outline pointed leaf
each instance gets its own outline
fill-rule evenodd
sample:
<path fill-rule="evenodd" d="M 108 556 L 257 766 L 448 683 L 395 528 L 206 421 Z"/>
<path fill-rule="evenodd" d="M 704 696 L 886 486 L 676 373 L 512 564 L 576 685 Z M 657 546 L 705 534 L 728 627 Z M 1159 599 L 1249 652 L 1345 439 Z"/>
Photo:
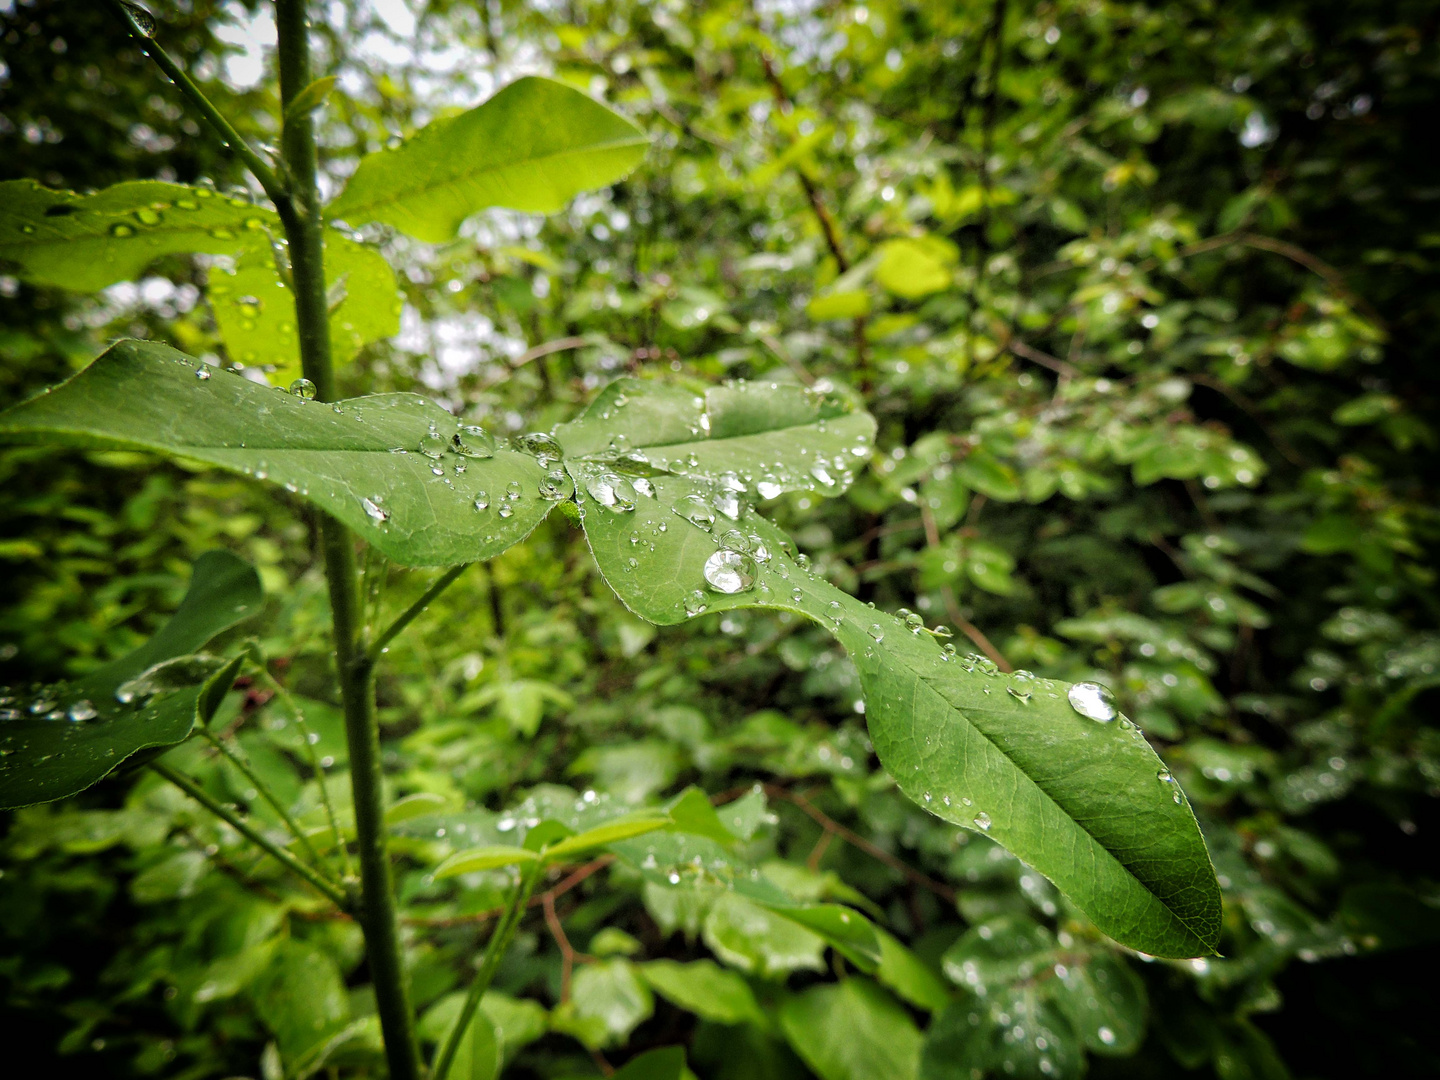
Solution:
<path fill-rule="evenodd" d="M 444 446 L 457 431 L 456 419 L 429 400 L 410 394 L 378 395 L 327 405 L 263 387 L 231 373 L 204 366 L 167 346 L 123 340 L 66 382 L 0 415 L 0 440 L 145 450 L 201 461 L 281 485 L 327 511 L 401 565 L 449 565 L 492 557 L 527 536 L 554 504 L 538 496 L 544 472 L 534 458 L 500 447 L 491 458 L 464 457 L 429 445 Z M 440 457 L 434 460 L 419 452 L 423 443 Z M 483 492 L 486 506 L 478 511 L 476 499 Z M 511 482 L 517 497 L 506 497 Z"/>
<path fill-rule="evenodd" d="M 545 848 L 544 856 L 546 863 L 562 861 L 598 848 L 667 828 L 673 824 L 669 815 L 663 811 L 647 811 L 631 815 L 593 828 L 566 838 Z"/>
<path fill-rule="evenodd" d="M 0 810 L 59 799 L 94 785 L 139 750 L 175 744 L 186 738 L 196 722 L 207 722 L 235 678 L 240 662 L 239 657 L 217 670 L 200 668 L 193 684 L 124 705 L 115 696 L 122 684 L 162 662 L 195 652 L 214 636 L 257 612 L 263 602 L 258 577 L 251 566 L 228 552 L 214 551 L 197 558 L 185 599 L 166 625 L 147 644 L 76 682 L 46 689 L 3 708 L 21 716 L 0 720 Z M 187 668 L 172 672 L 174 679 L 184 681 Z M 47 705 L 37 713 L 31 710 L 37 704 Z"/>
<path fill-rule="evenodd" d="M 506 846 L 488 846 L 468 849 L 454 854 L 442 862 L 431 875 L 436 881 L 464 874 L 533 862 L 539 857 L 535 852 L 522 848 Z"/>
<path fill-rule="evenodd" d="M 836 984 L 815 986 L 786 1001 L 780 1010 L 780 1023 L 788 1042 L 822 1080 L 915 1080 L 918 1073 L 923 1038 L 904 1009 L 879 987 L 865 978 L 853 977 Z"/>
<path fill-rule="evenodd" d="M 754 1023 L 764 1026 L 767 1021 L 750 986 L 740 974 L 721 968 L 711 960 L 700 960 L 688 963 L 662 959 L 638 965 L 637 969 L 654 990 L 679 1007 L 693 1013 L 703 1019 L 725 1024 Z"/>
<path fill-rule="evenodd" d="M 639 498 L 633 511 L 617 513 L 590 500 L 581 501 L 582 522 L 603 576 L 631 610 L 655 623 L 673 623 L 698 613 L 742 606 L 779 608 L 805 614 L 836 634 L 855 662 L 866 696 L 868 726 L 880 760 L 910 798 L 944 819 L 991 836 L 1058 885 L 1109 935 L 1132 947 L 1158 956 L 1197 956 L 1212 952 L 1219 932 L 1220 894 L 1199 828 L 1177 785 L 1137 728 L 1123 719 L 1104 724 L 1084 717 L 1069 704 L 1065 683 L 1000 675 L 986 662 L 951 659 L 931 636 L 867 607 L 796 565 L 782 550 L 783 534 L 742 504 L 738 519 L 696 523 L 675 510 L 703 489 L 693 481 L 669 475 L 652 477 L 655 498 Z M 735 577 L 706 580 L 705 563 L 717 554 L 730 530 L 760 540 L 766 559 L 753 546 Z M 754 580 L 739 592 L 724 592 L 748 579 Z"/>
<path fill-rule="evenodd" d="M 453 238 L 463 220 L 479 210 L 495 206 L 540 213 L 556 213 L 577 193 L 607 186 L 627 174 L 643 157 L 647 141 L 643 133 L 626 119 L 574 89 L 546 78 L 526 77 L 511 83 L 483 104 L 457 116 L 434 121 L 402 145 L 364 158 L 341 195 L 327 209 L 327 217 L 356 224 L 379 220 L 423 241 L 437 243 Z"/>
<path fill-rule="evenodd" d="M 116 282 L 135 279 L 155 258 L 172 253 L 230 254 L 268 246 L 267 229 L 279 234 L 279 221 L 273 211 L 205 189 L 154 181 L 135 181 L 119 184 L 90 195 L 47 189 L 28 179 L 0 183 L 0 259 L 18 263 L 20 275 L 31 282 L 81 291 L 95 291 Z"/>

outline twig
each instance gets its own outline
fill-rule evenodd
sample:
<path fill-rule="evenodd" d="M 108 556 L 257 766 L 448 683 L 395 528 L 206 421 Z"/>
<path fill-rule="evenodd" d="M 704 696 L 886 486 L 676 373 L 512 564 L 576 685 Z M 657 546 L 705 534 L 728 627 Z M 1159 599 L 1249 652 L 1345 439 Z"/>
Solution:
<path fill-rule="evenodd" d="M 612 863 L 615 857 L 607 854 L 581 866 L 547 892 L 528 900 L 528 907 L 532 908 L 543 903 L 546 896 L 556 899 L 574 888 L 590 876 Z M 444 929 L 485 922 L 504 913 L 508 909 L 502 906 L 473 914 L 437 917 L 411 916 L 404 919 L 407 925 Z"/>
<path fill-rule="evenodd" d="M 549 355 L 560 352 L 584 347 L 592 343 L 590 338 L 581 336 L 572 336 L 550 341 L 531 347 L 508 363 L 512 370 Z"/>
<path fill-rule="evenodd" d="M 307 834 L 298 824 L 276 795 L 240 754 L 233 750 L 217 735 L 206 727 L 201 725 L 199 729 L 203 738 L 225 758 L 230 761 L 253 786 L 256 792 L 275 810 L 292 836 L 299 842 L 313 862 L 318 864 L 322 861 Z"/>
<path fill-rule="evenodd" d="M 967 638 L 974 644 L 1005 673 L 1012 673 L 1015 669 L 981 630 L 963 616 L 952 588 L 948 584 L 941 589 L 948 616 Z"/>
<path fill-rule="evenodd" d="M 265 836 L 202 789 L 190 778 L 159 761 L 149 764 L 151 769 L 178 787 L 192 798 L 319 891 L 343 911 L 351 911 L 350 900 L 341 888 L 324 877 Z"/>
<path fill-rule="evenodd" d="M 553 892 L 546 892 L 541 898 L 546 926 L 561 952 L 562 965 L 560 1003 L 569 1001 L 572 974 L 576 960 L 588 960 L 593 959 L 576 951 L 570 943 L 555 909 L 555 896 Z"/>
<path fill-rule="evenodd" d="M 377 661 L 387 645 L 415 619 L 420 615 L 431 602 L 463 573 L 472 564 L 464 563 L 449 569 L 434 582 L 419 599 L 412 604 L 385 629 L 376 639 L 370 649 L 371 662 Z"/>
<path fill-rule="evenodd" d="M 899 873 L 912 882 L 953 903 L 956 897 L 955 890 L 950 886 L 932 878 L 831 818 L 807 799 L 805 795 L 793 792 L 776 784 L 765 784 L 765 792 L 771 796 L 791 803 L 799 808 L 826 830 Z"/>

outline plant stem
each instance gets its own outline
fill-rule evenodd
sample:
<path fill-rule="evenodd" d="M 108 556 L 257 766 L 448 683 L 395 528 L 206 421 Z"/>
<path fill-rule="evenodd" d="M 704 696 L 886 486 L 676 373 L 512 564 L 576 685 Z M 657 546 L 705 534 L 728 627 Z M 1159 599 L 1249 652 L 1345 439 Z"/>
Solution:
<path fill-rule="evenodd" d="M 289 194 L 285 186 L 268 163 L 254 151 L 188 76 L 144 30 L 136 18 L 121 0 L 110 0 L 110 4 L 136 37 L 146 53 L 191 102 L 219 135 L 224 145 L 238 154 L 277 207 L 289 201 Z"/>
<path fill-rule="evenodd" d="M 233 764 L 254 787 L 257 793 L 268 802 L 280 817 L 290 833 L 305 849 L 312 862 L 318 866 L 322 861 L 308 836 L 270 788 L 241 755 L 229 747 L 222 738 L 206 727 L 200 727 L 200 733 L 214 748 Z"/>
<path fill-rule="evenodd" d="M 497 923 L 489 941 L 480 967 L 476 974 L 456 1022 L 436 1058 L 431 1080 L 445 1080 L 461 1041 L 523 917 L 530 896 L 542 872 L 543 860 L 537 860 L 523 875 L 501 920 Z"/>
<path fill-rule="evenodd" d="M 374 699 L 374 666 L 364 641 L 363 614 L 353 539 L 348 529 L 328 515 L 322 518 L 321 529 L 332 613 L 337 669 L 347 734 L 363 902 L 362 925 L 391 1080 L 417 1080 L 422 1072 L 401 948 L 385 826 L 380 739 Z M 302 111 L 286 118 L 281 145 L 292 188 L 292 205 L 278 208 L 289 240 L 302 370 L 315 385 L 319 401 L 335 401 L 336 387 L 331 356 L 323 254 L 323 222 L 316 180 L 318 161 L 313 115 Z M 305 0 L 277 0 L 276 13 L 282 108 L 287 111 L 293 99 L 312 81 Z"/>
<path fill-rule="evenodd" d="M 427 589 L 425 593 L 390 624 L 375 640 L 369 649 L 372 662 L 377 662 L 385 647 L 427 608 L 429 604 L 467 569 L 472 564 L 466 563 L 450 568 Z"/>
<path fill-rule="evenodd" d="M 318 890 L 343 911 L 350 911 L 349 900 L 343 891 L 283 848 L 274 843 L 232 811 L 213 798 L 191 779 L 161 762 L 150 763 L 151 769 L 175 785 L 267 853 Z"/>

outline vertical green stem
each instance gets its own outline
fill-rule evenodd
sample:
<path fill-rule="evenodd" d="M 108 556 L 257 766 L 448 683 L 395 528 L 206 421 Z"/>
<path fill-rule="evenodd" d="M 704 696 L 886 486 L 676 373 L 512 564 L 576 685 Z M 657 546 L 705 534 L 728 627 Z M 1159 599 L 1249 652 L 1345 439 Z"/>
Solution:
<path fill-rule="evenodd" d="M 343 525 L 327 516 L 322 519 L 322 536 L 333 619 L 337 666 L 348 740 L 363 902 L 362 923 L 391 1080 L 418 1080 L 421 1070 L 403 962 L 384 821 L 381 754 L 374 695 L 374 667 L 364 640 L 362 608 L 353 537 Z M 336 388 L 331 357 L 323 253 L 323 223 L 316 181 L 317 153 L 313 117 L 299 111 L 286 119 L 281 143 L 293 202 L 280 210 L 290 248 L 299 341 L 304 375 L 315 384 L 319 401 L 335 401 Z M 285 109 L 312 80 L 305 0 L 277 0 L 276 11 L 282 104 Z"/>
<path fill-rule="evenodd" d="M 432 1080 L 446 1080 L 462 1038 L 495 974 L 498 967 L 523 918 L 530 897 L 543 869 L 543 860 L 538 860 L 524 871 L 510 902 L 496 924 L 483 957 L 481 965 L 470 987 L 458 1018 L 435 1059 Z"/>

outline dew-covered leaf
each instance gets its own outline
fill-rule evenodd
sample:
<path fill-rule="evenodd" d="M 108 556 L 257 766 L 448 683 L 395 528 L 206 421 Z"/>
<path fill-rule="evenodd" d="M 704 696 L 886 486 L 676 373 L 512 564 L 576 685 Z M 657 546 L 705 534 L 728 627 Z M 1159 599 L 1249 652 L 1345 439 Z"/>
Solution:
<path fill-rule="evenodd" d="M 0 183 L 0 259 L 17 264 L 20 276 L 35 283 L 88 292 L 138 277 L 149 263 L 163 255 L 178 253 L 230 254 L 267 247 L 269 233 L 280 234 L 279 220 L 271 210 L 206 189 L 156 181 L 128 181 L 89 195 L 49 189 L 27 179 Z"/>
<path fill-rule="evenodd" d="M 630 610 L 661 625 L 733 607 L 775 607 L 806 615 L 839 637 L 857 668 L 867 703 L 866 721 L 879 758 L 904 792 L 930 812 L 968 829 L 985 832 L 1063 889 L 1106 933 L 1129 946 L 1158 956 L 1197 956 L 1212 953 L 1219 930 L 1220 898 L 1209 856 L 1192 813 L 1174 779 L 1136 727 L 1105 703 L 1104 690 L 998 672 L 988 660 L 957 657 L 920 626 L 874 611 L 797 564 L 783 535 L 741 501 L 732 517 L 719 511 L 687 512 L 706 489 L 690 478 L 659 474 L 648 479 L 655 497 L 640 497 L 623 513 L 592 498 L 581 501 L 582 521 L 592 550 L 607 581 Z"/>
<path fill-rule="evenodd" d="M 794 384 L 766 382 L 735 382 L 696 393 L 675 384 L 625 379 L 610 384 L 577 420 L 555 429 L 579 490 L 604 506 L 622 508 L 631 498 L 634 480 L 659 470 L 711 484 L 707 499 L 715 506 L 734 506 L 737 499 L 771 498 L 790 490 L 811 490 L 825 495 L 838 494 L 849 484 L 851 473 L 869 457 L 875 429 L 874 419 L 837 396 L 819 394 Z M 619 486 L 607 476 L 620 477 Z"/>
<path fill-rule="evenodd" d="M 194 565 L 189 589 L 174 615 L 146 644 L 78 681 L 24 694 L 5 689 L 0 707 L 0 809 L 56 800 L 92 786 L 138 751 L 182 742 L 196 722 L 207 722 L 233 681 L 240 662 L 191 657 L 213 637 L 258 611 L 263 601 L 258 577 L 251 566 L 229 552 L 215 551 L 202 555 Z"/>
<path fill-rule="evenodd" d="M 925 1037 L 919 1075 L 922 1080 L 972 1080 L 976 1076 L 1012 1076 L 1026 1080 L 1077 1080 L 1085 1074 L 1085 1058 L 1080 1043 L 1065 1016 L 1031 984 L 1003 988 L 989 997 L 965 997 L 955 1002 L 935 1018 Z"/>
<path fill-rule="evenodd" d="M 399 565 L 440 566 L 490 558 L 527 536 L 554 504 L 539 494 L 546 472 L 534 458 L 499 445 L 488 458 L 487 434 L 468 435 L 453 416 L 425 398 L 410 394 L 375 395 L 330 405 L 271 389 L 205 365 L 161 344 L 123 340 L 66 382 L 0 415 L 0 440 L 142 450 L 202 461 L 284 487 L 333 515 Z M 456 452 L 456 437 L 468 453 Z"/>
<path fill-rule="evenodd" d="M 364 157 L 344 190 L 327 209 L 327 216 L 356 224 L 379 220 L 425 242 L 439 243 L 453 238 L 464 219 L 482 209 L 499 206 L 529 212 L 554 213 L 579 192 L 605 187 L 626 175 L 643 158 L 648 139 L 630 121 L 576 90 L 547 78 L 527 77 L 510 84 L 481 105 L 462 114 L 434 121 L 400 146 Z"/>

